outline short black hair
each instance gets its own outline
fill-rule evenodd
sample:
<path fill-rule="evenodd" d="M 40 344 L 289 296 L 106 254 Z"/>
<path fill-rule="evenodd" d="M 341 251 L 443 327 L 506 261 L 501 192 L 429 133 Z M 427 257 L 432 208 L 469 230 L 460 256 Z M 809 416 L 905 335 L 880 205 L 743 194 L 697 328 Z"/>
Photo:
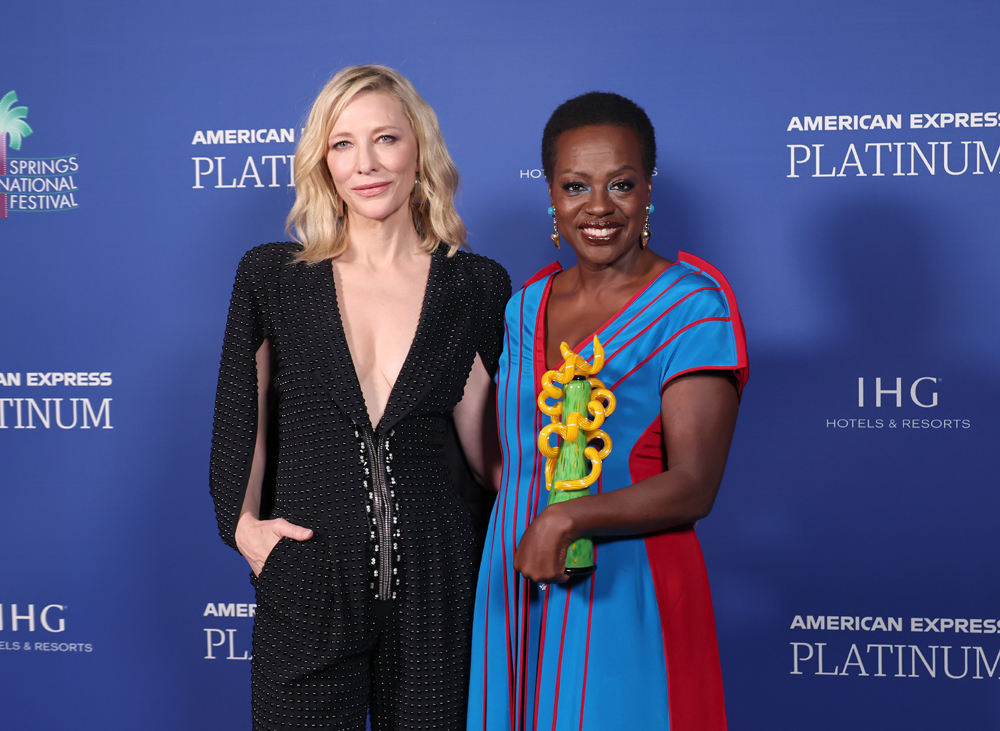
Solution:
<path fill-rule="evenodd" d="M 640 147 L 645 176 L 652 177 L 656 162 L 656 145 L 654 128 L 646 112 L 632 100 L 615 93 L 594 91 L 578 96 L 563 103 L 552 113 L 544 129 L 542 141 L 542 165 L 547 182 L 553 180 L 557 140 L 562 133 L 587 126 L 606 125 L 630 129 L 636 134 Z"/>

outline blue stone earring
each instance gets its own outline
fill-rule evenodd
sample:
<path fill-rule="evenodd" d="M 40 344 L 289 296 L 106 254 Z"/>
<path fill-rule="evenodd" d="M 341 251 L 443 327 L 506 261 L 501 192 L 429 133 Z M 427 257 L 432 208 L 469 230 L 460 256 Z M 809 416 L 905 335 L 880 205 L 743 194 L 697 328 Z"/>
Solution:
<path fill-rule="evenodd" d="M 648 245 L 651 236 L 649 215 L 654 212 L 655 208 L 652 203 L 646 206 L 646 216 L 643 230 L 641 234 L 641 238 L 640 242 L 641 248 L 645 249 Z"/>
<path fill-rule="evenodd" d="M 557 249 L 561 249 L 560 238 L 556 218 L 556 212 L 554 206 L 548 206 L 547 213 L 552 217 L 553 223 L 553 233 L 549 236 Z"/>

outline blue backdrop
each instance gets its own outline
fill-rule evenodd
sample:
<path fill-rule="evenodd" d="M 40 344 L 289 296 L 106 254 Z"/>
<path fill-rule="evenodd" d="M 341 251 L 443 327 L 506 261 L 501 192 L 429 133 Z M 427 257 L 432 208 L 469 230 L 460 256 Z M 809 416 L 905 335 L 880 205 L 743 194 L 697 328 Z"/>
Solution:
<path fill-rule="evenodd" d="M 555 105 L 586 90 L 617 90 L 645 106 L 657 129 L 660 154 L 653 190 L 653 247 L 670 258 L 686 250 L 719 266 L 736 290 L 747 329 L 752 373 L 722 491 L 713 514 L 699 526 L 715 599 L 728 711 L 733 729 L 1000 729 L 997 443 L 1000 129 L 997 125 L 1000 5 L 976 1 L 692 2 L 463 3 L 453 2 L 56 2 L 36 0 L 3 8 L 0 95 L 15 91 L 0 110 L 6 156 L 0 240 L 0 727 L 7 729 L 249 729 L 249 654 L 254 600 L 245 561 L 219 541 L 206 483 L 212 410 L 225 314 L 237 262 L 247 248 L 280 238 L 294 192 L 288 171 L 304 113 L 320 86 L 344 64 L 375 62 L 399 68 L 434 106 L 464 182 L 459 204 L 474 249 L 503 263 L 517 284 L 553 259 L 539 154 L 541 128 Z"/>

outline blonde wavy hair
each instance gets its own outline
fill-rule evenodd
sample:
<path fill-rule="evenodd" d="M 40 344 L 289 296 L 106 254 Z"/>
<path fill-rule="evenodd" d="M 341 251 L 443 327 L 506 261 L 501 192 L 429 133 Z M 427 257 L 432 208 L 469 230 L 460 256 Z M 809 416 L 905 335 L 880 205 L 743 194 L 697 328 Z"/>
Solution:
<path fill-rule="evenodd" d="M 336 190 L 326 162 L 330 132 L 340 114 L 358 94 L 369 92 L 389 93 L 400 101 L 418 142 L 418 161 L 419 199 L 412 197 L 410 206 L 414 225 L 425 251 L 432 252 L 442 243 L 449 247 L 448 256 L 452 256 L 459 247 L 465 245 L 466 227 L 454 207 L 454 200 L 461 178 L 447 150 L 435 112 L 407 79 L 393 69 L 378 65 L 356 65 L 340 70 L 322 89 L 313 104 L 296 149 L 294 168 L 296 199 L 287 219 L 286 232 L 303 247 L 296 260 L 316 263 L 341 255 L 349 247 L 346 206 Z"/>

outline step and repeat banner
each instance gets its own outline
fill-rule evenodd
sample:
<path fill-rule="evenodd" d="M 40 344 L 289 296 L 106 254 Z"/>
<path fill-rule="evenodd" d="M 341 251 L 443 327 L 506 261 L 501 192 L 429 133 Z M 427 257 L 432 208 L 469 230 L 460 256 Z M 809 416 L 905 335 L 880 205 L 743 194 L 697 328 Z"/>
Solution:
<path fill-rule="evenodd" d="M 661 2 L 495 3 L 362 1 L 71 3 L 37 0 L 3 8 L 0 81 L 0 728 L 21 731 L 76 729 L 248 729 L 253 595 L 246 562 L 218 539 L 207 475 L 215 385 L 225 319 L 237 262 L 249 247 L 280 239 L 294 192 L 291 170 L 304 115 L 323 82 L 345 64 L 380 63 L 400 69 L 434 107 L 464 181 L 459 203 L 473 249 L 505 265 L 516 285 L 555 258 L 539 151 L 546 117 L 563 100 L 590 90 L 617 91 L 644 105 L 656 127 L 660 152 L 653 186 L 652 246 L 670 259 L 681 249 L 712 262 L 732 281 L 746 324 L 752 370 L 726 475 L 714 512 L 699 527 L 714 595 L 729 720 L 733 729 L 1000 729 L 1000 553 L 997 549 L 1000 355 L 1000 98 L 997 92 L 999 5 L 983 2 Z"/>

